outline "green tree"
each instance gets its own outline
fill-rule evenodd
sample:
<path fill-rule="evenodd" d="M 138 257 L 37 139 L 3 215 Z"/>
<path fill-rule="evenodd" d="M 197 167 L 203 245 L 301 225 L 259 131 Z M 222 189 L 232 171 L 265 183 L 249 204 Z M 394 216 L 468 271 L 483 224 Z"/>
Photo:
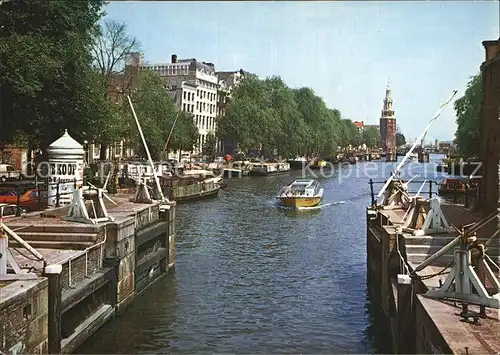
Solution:
<path fill-rule="evenodd" d="M 399 147 L 404 146 L 406 144 L 406 140 L 405 136 L 401 133 L 397 132 L 396 135 L 396 146 Z"/>
<path fill-rule="evenodd" d="M 197 127 L 194 123 L 194 119 L 193 114 L 182 111 L 178 112 L 179 116 L 176 123 L 169 143 L 167 148 L 171 151 L 183 150 L 184 151 L 192 151 L 195 145 L 198 141 L 199 136 L 199 132 Z"/>
<path fill-rule="evenodd" d="M 127 28 L 124 22 L 120 23 L 112 20 L 106 20 L 101 25 L 94 33 L 91 49 L 93 58 L 93 62 L 98 74 L 98 86 L 100 83 L 103 97 L 108 98 L 108 88 L 112 83 L 114 77 L 120 76 L 122 89 L 126 92 L 131 89 L 131 78 L 124 73 L 124 64 L 126 55 L 139 50 L 139 44 L 138 40 L 127 33 Z M 106 159 L 106 150 L 108 145 L 124 137 L 124 133 L 122 127 L 125 125 L 122 118 L 112 113 L 102 116 L 102 122 L 105 128 L 101 130 L 95 138 L 100 144 L 100 160 Z"/>
<path fill-rule="evenodd" d="M 357 144 L 360 140 L 359 134 L 351 121 L 342 119 L 339 111 L 328 109 L 323 100 L 315 94 L 313 90 L 309 88 L 290 89 L 280 77 L 272 77 L 262 80 L 255 76 L 246 76 L 234 91 L 224 116 L 219 118 L 216 134 L 221 139 L 231 138 L 238 142 L 241 149 L 246 150 L 259 147 L 270 155 L 275 153 L 285 157 L 294 157 L 298 155 L 322 155 L 326 156 L 333 153 L 339 145 Z"/>
<path fill-rule="evenodd" d="M 375 127 L 371 126 L 364 128 L 362 132 L 362 142 L 369 148 L 376 148 L 380 147 L 381 139 L 379 130 Z"/>
<path fill-rule="evenodd" d="M 206 135 L 206 140 L 203 145 L 202 150 L 202 154 L 209 157 L 209 161 L 213 161 L 215 159 L 216 147 L 217 140 L 214 134 L 210 133 Z"/>
<path fill-rule="evenodd" d="M 154 160 L 160 159 L 169 133 L 178 113 L 173 103 L 171 95 L 164 87 L 161 77 L 153 71 L 144 70 L 139 73 L 139 88 L 131 97 L 137 115 L 151 155 Z M 167 150 L 172 149 L 181 149 L 192 148 L 197 137 L 198 131 L 193 121 L 192 115 L 182 112 L 181 111 L 174 127 Z M 127 102 L 124 108 L 129 117 L 128 121 L 135 138 L 136 149 L 142 156 L 146 156 L 142 142 L 129 108 Z"/>
<path fill-rule="evenodd" d="M 480 125 L 480 118 L 482 95 L 482 78 L 481 73 L 472 77 L 468 83 L 464 96 L 458 99 L 454 103 L 457 119 L 456 118 L 457 128 L 455 135 L 455 142 L 459 155 L 464 158 L 479 156 L 481 130 Z"/>
<path fill-rule="evenodd" d="M 34 0 L 4 2 L 0 6 L 0 21 L 2 28 L 0 35 L 0 141 L 11 141 L 20 135 L 24 137 L 31 148 L 38 147 L 43 150 L 67 128 L 76 139 L 82 141 L 100 130 L 99 124 L 104 115 L 109 113 L 103 96 L 96 95 L 96 84 L 91 65 L 92 59 L 88 49 L 92 41 L 92 34 L 98 21 L 103 14 L 100 10 L 104 2 L 97 0 L 78 1 Z"/>

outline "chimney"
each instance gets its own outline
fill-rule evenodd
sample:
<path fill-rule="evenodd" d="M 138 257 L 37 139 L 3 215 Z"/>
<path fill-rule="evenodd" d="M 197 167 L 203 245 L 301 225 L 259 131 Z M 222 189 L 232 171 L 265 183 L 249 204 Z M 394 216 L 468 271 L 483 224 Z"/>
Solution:
<path fill-rule="evenodd" d="M 482 43 L 485 49 L 485 61 L 487 61 L 491 59 L 500 53 L 500 37 L 499 40 L 493 40 L 483 41 Z"/>
<path fill-rule="evenodd" d="M 177 63 L 177 55 L 173 54 L 171 57 L 171 63 Z"/>

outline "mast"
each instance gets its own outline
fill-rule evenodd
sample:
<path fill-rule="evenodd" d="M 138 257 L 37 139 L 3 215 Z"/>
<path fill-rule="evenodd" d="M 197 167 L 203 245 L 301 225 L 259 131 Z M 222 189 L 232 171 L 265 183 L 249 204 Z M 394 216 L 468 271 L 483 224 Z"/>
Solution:
<path fill-rule="evenodd" d="M 397 176 L 409 157 L 413 152 L 416 147 L 423 139 L 426 135 L 431 126 L 434 122 L 440 115 L 444 109 L 454 97 L 457 93 L 457 90 L 453 90 L 452 94 L 446 102 L 442 104 L 440 108 L 436 114 L 429 122 L 427 126 L 419 137 L 414 143 L 410 149 L 403 158 L 394 171 L 393 171 L 380 191 L 377 195 L 377 199 L 379 199 L 385 191 L 393 179 Z"/>
<path fill-rule="evenodd" d="M 176 123 L 181 111 L 179 110 L 177 113 L 171 128 L 163 149 L 161 155 L 163 157 L 165 152 L 167 149 L 170 138 Z"/>
<path fill-rule="evenodd" d="M 166 198 L 165 198 L 162 192 L 158 177 L 157 176 L 155 172 L 155 167 L 149 151 L 148 146 L 145 140 L 145 138 L 135 111 L 131 100 L 129 96 L 127 95 L 128 100 L 135 119 L 136 124 L 140 134 L 144 147 L 148 157 L 148 160 L 152 169 L 154 178 L 156 185 L 161 197 L 161 201 L 171 202 Z"/>

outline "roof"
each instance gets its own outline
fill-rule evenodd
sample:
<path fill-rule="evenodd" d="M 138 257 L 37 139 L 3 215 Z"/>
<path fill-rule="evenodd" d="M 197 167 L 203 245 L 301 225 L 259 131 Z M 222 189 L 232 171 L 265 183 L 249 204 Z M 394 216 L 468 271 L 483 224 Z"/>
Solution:
<path fill-rule="evenodd" d="M 358 128 L 363 128 L 364 125 L 364 121 L 354 121 L 353 124 Z"/>
<path fill-rule="evenodd" d="M 311 184 L 316 180 L 310 179 L 298 179 L 291 183 L 290 185 L 304 185 L 306 186 Z"/>

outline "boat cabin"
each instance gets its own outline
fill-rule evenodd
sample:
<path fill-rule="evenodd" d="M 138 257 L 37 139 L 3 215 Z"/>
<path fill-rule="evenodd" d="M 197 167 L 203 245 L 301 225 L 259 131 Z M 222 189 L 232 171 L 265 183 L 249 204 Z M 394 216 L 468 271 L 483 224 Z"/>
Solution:
<path fill-rule="evenodd" d="M 315 180 L 307 180 L 296 180 L 287 186 L 282 189 L 281 194 L 286 194 L 306 196 L 314 196 L 319 193 L 320 187 L 319 183 Z"/>

